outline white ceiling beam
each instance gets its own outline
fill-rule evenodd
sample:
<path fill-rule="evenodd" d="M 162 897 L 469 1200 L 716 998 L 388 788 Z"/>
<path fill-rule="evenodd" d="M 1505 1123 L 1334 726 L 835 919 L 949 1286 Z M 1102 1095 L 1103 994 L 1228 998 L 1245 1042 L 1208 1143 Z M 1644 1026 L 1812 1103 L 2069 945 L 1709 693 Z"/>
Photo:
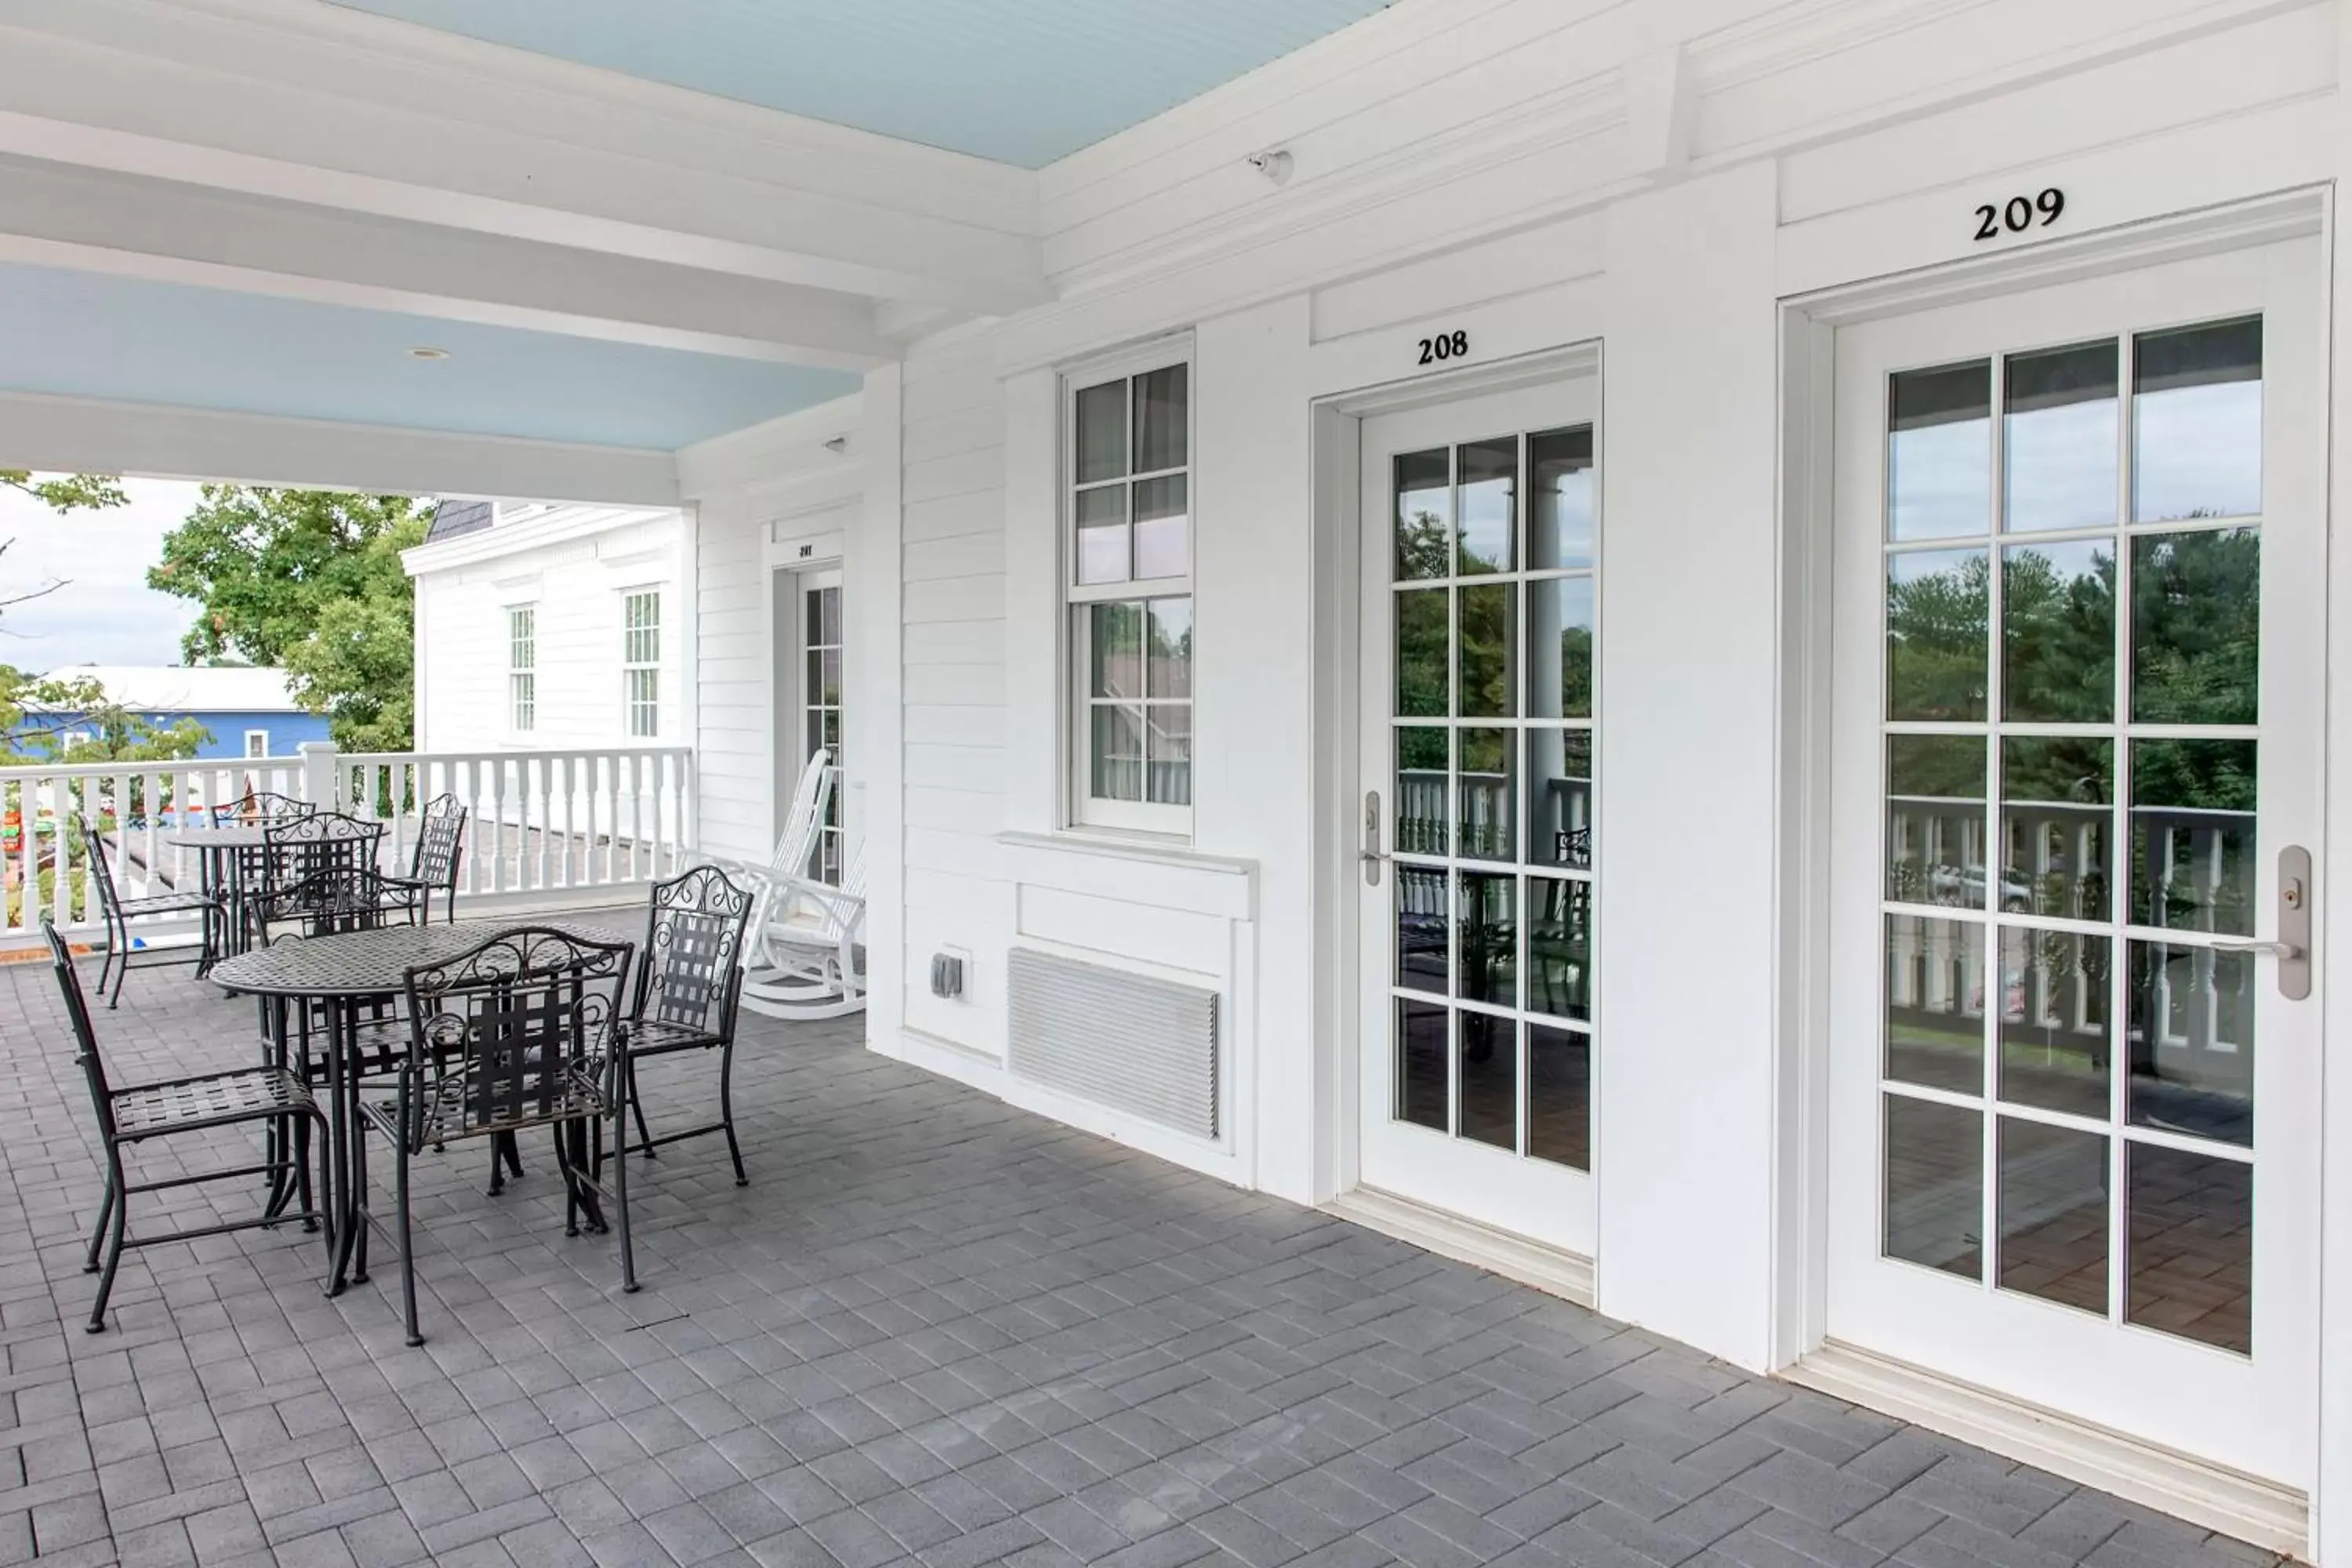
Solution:
<path fill-rule="evenodd" d="M 298 0 L 0 0 L 0 153 L 881 299 L 926 300 L 986 313 L 1015 309 L 1045 298 L 1034 174 L 648 84 Z"/>
<path fill-rule="evenodd" d="M 0 393 L 0 467 L 105 473 L 413 495 L 451 494 L 662 507 L 678 504 L 677 461 L 669 452 L 454 434 L 26 394 Z"/>
<path fill-rule="evenodd" d="M 896 352 L 877 327 L 872 302 L 859 297 L 435 226 L 418 225 L 131 176 L 0 157 L 0 259 L 710 353 L 860 371 L 888 362 Z"/>

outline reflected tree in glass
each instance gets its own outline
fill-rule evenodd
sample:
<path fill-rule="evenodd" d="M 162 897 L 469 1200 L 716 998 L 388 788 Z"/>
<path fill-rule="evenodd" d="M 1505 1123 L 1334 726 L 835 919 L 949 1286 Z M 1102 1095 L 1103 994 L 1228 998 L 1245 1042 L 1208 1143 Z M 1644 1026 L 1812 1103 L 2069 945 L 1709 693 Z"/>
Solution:
<path fill-rule="evenodd" d="M 2116 560 L 2112 548 L 2103 543 L 2038 546 L 2008 550 L 2003 560 L 2003 709 L 2006 719 L 2023 721 L 2106 721 L 2114 715 Z"/>
<path fill-rule="evenodd" d="M 2146 536 L 2133 542 L 2133 718 L 2142 722 L 2250 724 L 2258 721 L 2261 545 L 2257 530 L 2240 529 Z"/>
<path fill-rule="evenodd" d="M 1889 717 L 1895 720 L 1975 721 L 1986 717 L 1989 648 L 1990 564 L 1984 551 L 1901 552 L 1890 558 L 1887 590 Z"/>

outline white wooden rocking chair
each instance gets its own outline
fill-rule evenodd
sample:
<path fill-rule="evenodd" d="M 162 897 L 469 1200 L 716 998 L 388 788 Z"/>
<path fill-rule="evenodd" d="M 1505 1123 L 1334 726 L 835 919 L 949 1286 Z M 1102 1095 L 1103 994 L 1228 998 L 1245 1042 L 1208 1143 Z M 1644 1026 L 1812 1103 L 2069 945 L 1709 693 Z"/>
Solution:
<path fill-rule="evenodd" d="M 850 857 L 838 887 L 795 875 L 774 881 L 749 934 L 742 1005 L 765 1016 L 803 1020 L 830 1019 L 862 1011 L 866 1005 L 866 979 L 861 963 L 865 917 L 866 860 L 863 844 Z"/>

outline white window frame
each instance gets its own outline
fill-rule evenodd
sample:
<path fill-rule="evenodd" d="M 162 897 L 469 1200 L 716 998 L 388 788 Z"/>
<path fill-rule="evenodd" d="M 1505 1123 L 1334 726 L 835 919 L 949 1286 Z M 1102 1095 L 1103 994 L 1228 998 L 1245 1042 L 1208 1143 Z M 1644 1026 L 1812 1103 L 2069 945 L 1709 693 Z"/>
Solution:
<path fill-rule="evenodd" d="M 622 645 L 621 724 L 624 740 L 654 742 L 661 739 L 663 720 L 662 679 L 664 584 L 653 584 L 621 589 L 618 599 Z M 651 623 L 644 626 L 631 625 L 631 607 L 636 601 L 649 597 L 654 603 Z M 635 641 L 641 632 L 651 632 L 652 648 L 650 658 L 636 658 Z M 640 676 L 650 679 L 651 696 L 640 699 L 637 690 Z M 650 728 L 639 728 L 640 711 L 650 710 Z"/>
<path fill-rule="evenodd" d="M 243 757 L 247 760 L 266 758 L 268 754 L 269 731 L 265 729 L 246 729 L 243 732 Z M 257 750 L 256 745 L 257 740 L 260 744 Z"/>
<path fill-rule="evenodd" d="M 1091 645 L 1086 628 L 1091 606 L 1100 604 L 1182 598 L 1192 602 L 1194 631 L 1193 658 L 1184 700 L 1195 745 L 1198 734 L 1198 605 L 1195 585 L 1199 524 L 1198 377 L 1192 342 L 1189 335 L 1152 342 L 1064 367 L 1058 372 L 1058 437 L 1054 480 L 1057 497 L 1060 705 L 1068 760 L 1064 774 L 1068 826 L 1190 840 L 1200 772 L 1195 755 L 1188 770 L 1187 805 L 1107 799 L 1091 794 L 1092 714 L 1098 702 L 1091 696 Z M 1181 365 L 1185 369 L 1185 461 L 1181 466 L 1139 474 L 1130 468 L 1118 482 L 1130 485 L 1141 479 L 1181 473 L 1186 480 L 1185 572 L 1179 576 L 1085 584 L 1077 583 L 1076 493 L 1076 397 L 1083 389 Z M 1126 435 L 1131 449 L 1133 439 L 1131 391 Z M 1144 769 L 1149 791 L 1148 740 Z"/>
<path fill-rule="evenodd" d="M 535 733 L 537 715 L 536 661 L 537 637 L 536 617 L 536 601 L 505 605 L 507 661 L 505 704 L 506 731 L 519 736 Z M 518 635 L 518 618 L 529 616 L 529 625 Z"/>

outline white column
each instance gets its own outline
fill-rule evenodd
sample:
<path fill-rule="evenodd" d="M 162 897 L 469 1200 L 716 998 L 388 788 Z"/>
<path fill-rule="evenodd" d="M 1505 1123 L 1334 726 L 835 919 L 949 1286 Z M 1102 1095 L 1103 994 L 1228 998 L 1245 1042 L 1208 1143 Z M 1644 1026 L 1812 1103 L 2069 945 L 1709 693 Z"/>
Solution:
<path fill-rule="evenodd" d="M 1607 213 L 1598 806 L 1597 1294 L 1600 1309 L 1755 1369 L 1768 1362 L 1773 1269 L 1777 658 L 1780 594 L 1775 495 L 1778 374 L 1774 259 L 1777 174 L 1768 162 L 1621 202 Z"/>
<path fill-rule="evenodd" d="M 321 809 L 341 810 L 342 803 L 337 788 L 337 749 L 331 741 L 301 742 L 299 748 L 301 763 L 302 797 Z"/>

